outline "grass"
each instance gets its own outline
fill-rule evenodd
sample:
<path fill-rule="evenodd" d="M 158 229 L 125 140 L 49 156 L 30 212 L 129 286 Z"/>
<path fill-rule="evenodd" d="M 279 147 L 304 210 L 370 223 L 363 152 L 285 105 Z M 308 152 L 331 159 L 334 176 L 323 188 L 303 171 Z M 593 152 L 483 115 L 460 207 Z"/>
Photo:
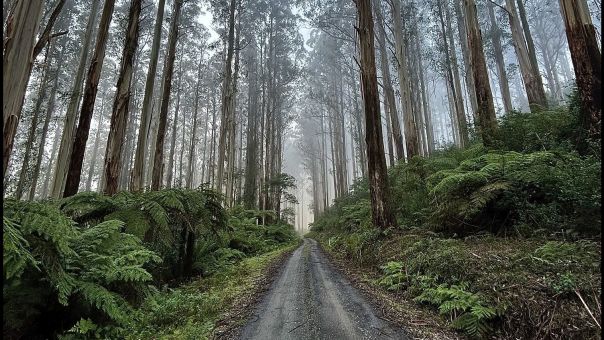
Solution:
<path fill-rule="evenodd" d="M 228 312 L 232 309 L 237 308 L 236 303 L 243 297 L 256 289 L 258 280 L 262 278 L 267 268 L 283 255 L 297 247 L 298 243 L 288 243 L 277 249 L 261 255 L 244 259 L 236 264 L 227 266 L 208 277 L 199 279 L 175 289 L 170 289 L 160 292 L 149 298 L 141 308 L 137 310 L 134 323 L 130 327 L 128 339 L 208 339 L 214 330 L 217 322 Z"/>

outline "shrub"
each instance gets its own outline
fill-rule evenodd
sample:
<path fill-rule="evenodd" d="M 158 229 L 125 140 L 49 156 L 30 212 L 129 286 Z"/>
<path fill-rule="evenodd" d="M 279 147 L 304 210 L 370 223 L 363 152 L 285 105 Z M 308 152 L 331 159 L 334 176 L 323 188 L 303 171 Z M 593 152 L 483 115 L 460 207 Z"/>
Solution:
<path fill-rule="evenodd" d="M 428 288 L 423 291 L 421 295 L 417 296 L 414 300 L 418 302 L 425 302 L 437 306 L 441 314 L 450 316 L 453 320 L 451 325 L 455 328 L 462 330 L 474 337 L 482 337 L 492 329 L 489 322 L 503 313 L 502 307 L 494 307 L 490 306 L 483 296 L 479 294 L 469 292 L 467 284 L 463 283 L 459 285 L 449 285 L 442 284 L 434 288 Z"/>
<path fill-rule="evenodd" d="M 127 323 L 132 306 L 141 301 L 148 291 L 147 283 L 152 279 L 151 274 L 143 268 L 148 264 L 161 261 L 155 253 L 145 248 L 136 236 L 120 232 L 124 225 L 119 220 L 109 220 L 90 227 L 81 227 L 51 204 L 24 202 L 7 199 L 4 203 L 4 246 L 3 253 L 5 266 L 3 291 L 4 295 L 4 334 L 5 338 L 55 337 L 81 320 L 82 324 L 94 324 L 108 332 L 115 332 L 120 329 L 114 327 Z"/>
<path fill-rule="evenodd" d="M 600 195 L 599 188 L 601 168 L 599 163 L 591 158 L 583 158 L 571 153 L 536 152 L 528 154 L 509 152 L 498 153 L 493 152 L 462 162 L 456 169 L 439 171 L 428 178 L 430 193 L 433 198 L 434 213 L 432 217 L 432 224 L 439 230 L 465 234 L 482 230 L 489 230 L 493 232 L 506 231 L 509 227 L 523 226 L 522 232 L 544 229 L 555 232 L 565 229 L 572 229 L 582 234 L 599 233 L 597 226 L 600 220 Z"/>

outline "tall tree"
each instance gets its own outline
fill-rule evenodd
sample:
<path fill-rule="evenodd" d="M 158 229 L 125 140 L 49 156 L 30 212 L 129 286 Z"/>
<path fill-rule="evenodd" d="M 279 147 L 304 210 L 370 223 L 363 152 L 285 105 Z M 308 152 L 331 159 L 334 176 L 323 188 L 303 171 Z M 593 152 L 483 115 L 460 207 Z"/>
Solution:
<path fill-rule="evenodd" d="M 232 84 L 233 80 L 232 71 L 234 51 L 235 33 L 235 20 L 236 0 L 230 0 L 228 26 L 227 47 L 225 65 L 224 78 L 222 88 L 221 119 L 218 152 L 218 160 L 215 185 L 219 192 L 223 192 L 223 181 L 225 173 L 225 161 L 228 156 L 227 151 L 227 144 L 230 139 L 229 134 L 231 123 L 234 119 L 232 110 L 234 107 L 232 102 L 234 98 L 233 88 Z"/>
<path fill-rule="evenodd" d="M 571 56 L 574 67 L 577 85 L 581 101 L 582 115 L 581 122 L 584 129 L 588 131 L 588 137 L 595 139 L 600 139 L 601 135 L 601 126 L 602 100 L 601 94 L 602 86 L 602 58 L 601 51 L 598 45 L 596 31 L 591 19 L 587 4 L 585 0 L 560 0 L 560 5 L 565 24 L 568 43 L 571 52 Z"/>
<path fill-rule="evenodd" d="M 51 189 L 51 196 L 54 198 L 60 198 L 64 192 L 74 140 L 74 132 L 76 128 L 77 111 L 82 95 L 81 91 L 84 80 L 84 73 L 88 60 L 89 48 L 92 40 L 93 30 L 99 4 L 99 0 L 93 0 L 84 35 L 80 52 L 78 66 L 72 88 L 64 122 L 63 131 L 59 148 L 58 157 L 55 163 L 55 169 L 53 181 Z"/>
<path fill-rule="evenodd" d="M 142 189 L 144 182 L 145 154 L 147 150 L 152 108 L 152 100 L 158 61 L 165 2 L 165 0 L 159 0 L 154 30 L 150 56 L 149 66 L 146 79 L 142 110 L 134 163 L 130 186 L 131 191 L 138 191 Z"/>
<path fill-rule="evenodd" d="M 161 185 L 163 162 L 163 154 L 167 117 L 171 87 L 178 36 L 180 11 L 184 0 L 174 0 L 168 40 L 168 52 L 166 58 L 166 62 L 163 73 L 162 98 L 159 116 L 159 122 L 157 136 L 154 153 L 151 190 L 159 190 Z"/>
<path fill-rule="evenodd" d="M 487 7 L 490 21 L 491 29 L 490 35 L 493 48 L 494 57 L 497 69 L 498 80 L 504 106 L 504 111 L 508 112 L 512 110 L 512 105 L 509 85 L 507 72 L 505 67 L 505 63 L 503 53 L 503 48 L 501 42 L 501 29 L 499 28 L 495 17 L 494 6 L 491 2 L 487 2 Z"/>
<path fill-rule="evenodd" d="M 33 52 L 36 34 L 41 18 L 44 1 L 40 0 L 18 0 L 8 20 L 4 44 L 3 65 L 3 174 L 6 178 L 8 164 L 19 122 L 27 85 L 33 61 Z"/>
<path fill-rule="evenodd" d="M 420 150 L 413 110 L 412 108 L 409 71 L 407 61 L 406 45 L 403 39 L 403 27 L 401 17 L 401 5 L 400 0 L 393 0 L 393 13 L 392 13 L 394 25 L 395 51 L 401 97 L 401 105 L 403 112 L 404 129 L 407 157 L 409 159 L 416 155 L 419 155 Z"/>
<path fill-rule="evenodd" d="M 131 83 L 134 66 L 134 58 L 138 44 L 139 28 L 139 18 L 141 10 L 142 0 L 132 0 L 129 12 L 128 23 L 119 76 L 116 88 L 117 88 L 112 113 L 105 155 L 105 171 L 104 194 L 109 195 L 114 195 L 117 191 L 122 152 L 122 147 L 124 140 L 128 118 L 128 111 L 131 93 Z"/>
<path fill-rule="evenodd" d="M 506 0 L 506 8 L 510 23 L 513 44 L 516 52 L 519 66 L 523 79 L 531 111 L 538 111 L 547 108 L 547 102 L 539 69 L 535 68 L 532 62 L 527 45 L 526 37 L 518 19 L 514 0 Z"/>
<path fill-rule="evenodd" d="M 53 82 L 46 109 L 46 113 L 39 144 L 36 157 L 36 162 L 34 167 L 28 200 L 33 200 L 36 192 L 40 171 L 42 161 L 46 144 L 46 140 L 50 122 L 54 112 L 56 94 L 58 90 L 58 81 L 60 77 L 62 67 L 64 63 L 59 62 L 55 71 Z M 63 47 L 57 60 L 62 60 L 65 51 L 65 47 Z"/>
<path fill-rule="evenodd" d="M 482 139 L 485 146 L 492 146 L 494 141 L 494 135 L 497 125 L 492 93 L 491 91 L 487 68 L 483 47 L 482 37 L 478 20 L 475 0 L 464 0 L 464 7 L 468 32 L 468 45 L 470 49 L 471 65 L 473 72 L 478 109 L 477 114 L 479 128 Z"/>
<path fill-rule="evenodd" d="M 388 55 L 386 51 L 386 33 L 382 13 L 382 9 L 379 2 L 374 2 L 376 17 L 378 28 L 378 43 L 380 51 L 380 63 L 383 80 L 384 96 L 386 98 L 387 108 L 389 115 L 388 119 L 391 121 L 392 136 L 394 140 L 394 145 L 396 149 L 396 154 L 397 160 L 404 160 L 404 153 L 403 138 L 398 117 L 398 113 L 396 107 L 395 97 L 390 72 L 390 68 L 388 60 Z"/>
<path fill-rule="evenodd" d="M 80 116 L 74 139 L 72 143 L 70 159 L 67 167 L 68 173 L 65 184 L 64 197 L 72 196 L 77 193 L 81 175 L 82 165 L 92 117 L 102 68 L 105 56 L 106 43 L 108 38 L 109 28 L 115 4 L 115 0 L 106 0 L 102 12 L 94 50 L 87 75 Z M 55 173 L 55 179 L 61 174 Z"/>
<path fill-rule="evenodd" d="M 38 95 L 34 106 L 31 124 L 28 133 L 23 160 L 22 166 L 19 174 L 19 178 L 15 195 L 16 199 L 21 199 L 25 185 L 27 174 L 30 170 L 29 167 L 31 155 L 34 145 L 35 136 L 38 125 L 38 121 L 41 109 L 42 103 L 46 95 L 47 84 L 49 75 L 49 64 L 51 63 L 52 57 L 49 61 L 49 56 L 52 52 L 49 47 L 45 54 L 42 70 L 43 75 L 39 85 Z"/>
<path fill-rule="evenodd" d="M 358 15 L 358 33 L 360 49 L 360 58 L 361 78 L 364 102 L 366 123 L 366 137 L 368 164 L 368 172 L 372 211 L 372 221 L 375 226 L 382 229 L 391 227 L 395 225 L 395 220 L 390 207 L 388 188 L 388 181 L 381 126 L 375 58 L 374 35 L 371 0 L 356 0 Z"/>

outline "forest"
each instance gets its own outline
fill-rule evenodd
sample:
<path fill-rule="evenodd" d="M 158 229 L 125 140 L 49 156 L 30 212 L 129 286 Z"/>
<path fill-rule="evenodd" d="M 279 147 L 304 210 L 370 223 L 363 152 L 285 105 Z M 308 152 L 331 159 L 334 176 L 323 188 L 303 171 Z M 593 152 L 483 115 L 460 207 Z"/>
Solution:
<path fill-rule="evenodd" d="M 390 339 L 601 339 L 601 2 L 586 0 L 3 0 L 3 339 L 353 339 L 380 329 L 393 329 Z M 269 311 L 289 308 L 305 315 L 273 314 Z M 273 305 L 285 288 L 289 305 Z M 338 314 L 332 325 L 320 321 Z"/>

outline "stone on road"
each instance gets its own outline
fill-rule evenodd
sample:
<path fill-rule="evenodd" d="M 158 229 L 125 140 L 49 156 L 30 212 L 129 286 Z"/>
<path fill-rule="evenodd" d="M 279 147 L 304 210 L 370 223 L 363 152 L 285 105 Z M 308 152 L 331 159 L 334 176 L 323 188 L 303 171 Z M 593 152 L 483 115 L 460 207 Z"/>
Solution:
<path fill-rule="evenodd" d="M 303 244 L 292 255 L 266 295 L 256 308 L 250 319 L 243 329 L 241 335 L 242 339 L 272 340 L 301 339 L 327 339 L 331 340 L 350 339 L 408 339 L 402 330 L 377 317 L 369 304 L 350 284 L 344 277 L 334 270 L 313 239 L 305 239 Z"/>

